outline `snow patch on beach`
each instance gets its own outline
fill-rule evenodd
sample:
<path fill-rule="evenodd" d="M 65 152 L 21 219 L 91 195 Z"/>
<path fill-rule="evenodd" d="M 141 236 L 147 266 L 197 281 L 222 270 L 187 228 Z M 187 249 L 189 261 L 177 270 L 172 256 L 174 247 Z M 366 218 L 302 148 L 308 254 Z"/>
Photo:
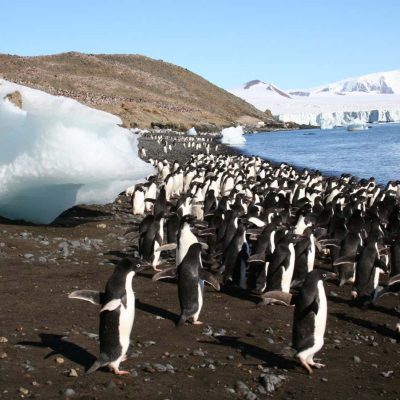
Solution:
<path fill-rule="evenodd" d="M 187 135 L 192 136 L 197 136 L 197 132 L 195 128 L 193 127 L 189 129 L 186 133 Z"/>
<path fill-rule="evenodd" d="M 245 137 L 243 136 L 244 134 L 243 127 L 241 126 L 237 126 L 239 127 L 234 127 L 226 128 L 221 131 L 222 139 L 221 138 L 221 143 L 229 145 L 243 145 L 246 141 Z"/>
<path fill-rule="evenodd" d="M 50 223 L 63 211 L 75 205 L 86 203 L 104 204 L 113 201 L 118 194 L 128 186 L 143 179 L 153 172 L 153 168 L 138 157 L 137 138 L 126 129 L 120 128 L 121 121 L 119 117 L 87 107 L 72 99 L 54 96 L 0 79 L 0 215 L 14 219 L 22 219 L 38 223 Z M 6 96 L 18 91 L 22 98 L 22 109 L 12 103 Z"/>

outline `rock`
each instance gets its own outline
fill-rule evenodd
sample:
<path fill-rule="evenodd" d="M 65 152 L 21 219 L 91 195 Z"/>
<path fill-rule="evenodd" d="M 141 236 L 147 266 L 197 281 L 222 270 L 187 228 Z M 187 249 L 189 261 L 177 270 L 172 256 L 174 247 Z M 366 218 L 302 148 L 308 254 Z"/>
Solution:
<path fill-rule="evenodd" d="M 229 360 L 234 360 L 234 356 L 232 355 L 228 355 L 226 358 Z"/>
<path fill-rule="evenodd" d="M 166 372 L 167 370 L 166 366 L 162 365 L 164 364 L 155 363 L 154 365 L 153 363 L 153 368 L 158 372 Z"/>
<path fill-rule="evenodd" d="M 328 382 L 328 379 L 326 378 L 322 378 L 320 379 L 322 382 L 326 382 L 324 383 Z"/>
<path fill-rule="evenodd" d="M 388 378 L 395 372 L 393 371 L 387 371 L 385 372 L 381 372 L 381 375 L 386 378 Z"/>
<path fill-rule="evenodd" d="M 76 370 L 72 368 L 72 370 L 71 368 L 68 374 L 69 377 L 78 377 L 78 374 Z"/>
<path fill-rule="evenodd" d="M 23 395 L 27 396 L 29 394 L 29 390 L 25 388 L 21 387 L 19 389 L 19 393 L 21 393 Z"/>
<path fill-rule="evenodd" d="M 236 391 L 242 392 L 244 391 L 248 391 L 249 389 L 248 387 L 243 381 L 239 380 L 237 382 L 236 380 L 235 387 Z"/>
<path fill-rule="evenodd" d="M 205 356 L 205 354 L 201 348 L 193 350 L 192 355 L 195 356 L 201 356 L 201 357 Z"/>
<path fill-rule="evenodd" d="M 117 387 L 116 382 L 115 384 L 114 380 L 111 380 L 105 385 L 107 389 L 112 389 Z"/>
<path fill-rule="evenodd" d="M 57 357 L 55 360 L 56 363 L 60 365 L 64 363 L 64 358 L 60 357 Z"/>
<path fill-rule="evenodd" d="M 353 361 L 356 363 L 360 363 L 361 361 L 360 357 L 356 356 L 353 356 Z"/>
<path fill-rule="evenodd" d="M 101 224 L 97 224 L 96 227 L 96 228 L 101 229 L 106 229 L 107 227 L 108 226 L 104 223 L 99 223 Z"/>
<path fill-rule="evenodd" d="M 9 93 L 3 98 L 6 99 L 19 108 L 22 109 L 23 103 L 23 101 L 21 93 L 19 91 L 15 91 L 11 93 Z"/>
<path fill-rule="evenodd" d="M 131 369 L 130 372 L 130 376 L 135 378 L 136 377 L 138 376 L 138 373 L 136 369 Z"/>
<path fill-rule="evenodd" d="M 38 261 L 42 263 L 46 263 L 47 261 L 46 257 L 40 256 L 42 257 L 39 257 Z"/>
<path fill-rule="evenodd" d="M 4 359 L 7 358 L 7 353 L 5 352 L 0 352 L 0 359 Z"/>
<path fill-rule="evenodd" d="M 64 394 L 68 399 L 68 397 L 72 397 L 76 395 L 76 392 L 72 389 L 71 388 L 67 388 L 64 392 Z"/>
<path fill-rule="evenodd" d="M 34 257 L 34 255 L 30 253 L 25 253 L 24 256 L 25 259 L 30 259 Z"/>
<path fill-rule="evenodd" d="M 286 378 L 285 376 L 281 375 L 276 375 L 272 373 L 268 372 L 260 375 L 260 382 L 269 393 L 273 392 L 282 385 Z"/>

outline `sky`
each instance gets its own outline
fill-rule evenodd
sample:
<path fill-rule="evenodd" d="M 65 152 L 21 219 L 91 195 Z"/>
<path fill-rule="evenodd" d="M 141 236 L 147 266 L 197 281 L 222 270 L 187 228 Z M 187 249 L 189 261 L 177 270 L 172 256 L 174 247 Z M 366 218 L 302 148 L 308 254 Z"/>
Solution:
<path fill-rule="evenodd" d="M 0 0 L 1 17 L 0 30 L 0 52 L 28 56 L 74 51 L 90 53 L 109 53 L 140 54 L 180 65 L 202 76 L 217 85 L 226 89 L 232 88 L 250 80 L 258 79 L 275 84 L 283 89 L 308 88 L 346 78 L 377 72 L 400 69 L 400 0 L 382 0 L 374 2 L 363 0 L 282 0 L 278 1 L 260 0 L 112 0 Z"/>

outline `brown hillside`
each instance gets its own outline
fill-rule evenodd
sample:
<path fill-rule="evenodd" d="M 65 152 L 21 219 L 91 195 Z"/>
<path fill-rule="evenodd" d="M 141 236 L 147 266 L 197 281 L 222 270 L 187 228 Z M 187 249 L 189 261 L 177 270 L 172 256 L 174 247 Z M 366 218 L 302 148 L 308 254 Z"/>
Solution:
<path fill-rule="evenodd" d="M 237 122 L 255 124 L 260 120 L 270 122 L 269 117 L 247 103 L 186 69 L 161 61 L 138 55 L 99 55 L 70 52 L 50 56 L 24 57 L 0 54 L 0 77 L 18 83 L 45 91 L 52 94 L 68 96 L 88 105 L 100 109 L 119 115 L 127 127 L 150 127 L 151 125 L 168 126 L 184 129 L 195 126 L 203 129 L 231 125 Z"/>

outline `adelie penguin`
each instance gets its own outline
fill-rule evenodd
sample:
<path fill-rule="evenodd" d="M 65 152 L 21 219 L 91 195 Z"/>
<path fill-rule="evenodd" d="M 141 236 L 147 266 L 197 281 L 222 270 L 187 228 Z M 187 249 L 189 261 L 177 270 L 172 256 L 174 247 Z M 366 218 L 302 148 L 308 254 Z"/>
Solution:
<path fill-rule="evenodd" d="M 297 352 L 295 357 L 299 360 L 300 364 L 311 374 L 313 368 L 323 368 L 325 364 L 315 363 L 313 359 L 315 354 L 320 351 L 324 343 L 324 335 L 326 326 L 327 314 L 327 301 L 323 282 L 330 278 L 335 278 L 336 274 L 320 270 L 314 270 L 308 273 L 295 305 L 293 324 L 293 334 L 292 339 L 293 347 Z"/>
<path fill-rule="evenodd" d="M 100 347 L 100 355 L 93 365 L 86 372 L 91 373 L 102 367 L 107 366 L 118 375 L 128 374 L 129 372 L 119 370 L 120 363 L 126 359 L 126 355 L 130 342 L 130 336 L 133 325 L 135 313 L 135 296 L 132 287 L 132 280 L 135 274 L 135 269 L 140 268 L 139 264 L 128 259 L 123 259 L 116 267 L 113 273 L 107 282 L 104 293 L 91 290 L 80 290 L 72 292 L 68 297 L 72 299 L 81 299 L 101 306 L 100 315 L 99 331 Z"/>
<path fill-rule="evenodd" d="M 202 324 L 198 319 L 203 305 L 204 293 L 204 281 L 213 286 L 215 290 L 219 291 L 220 287 L 218 280 L 210 273 L 204 270 L 202 264 L 201 255 L 202 245 L 199 243 L 193 243 L 187 251 L 182 261 L 177 268 L 169 268 L 154 275 L 152 279 L 156 281 L 160 279 L 171 278 L 177 277 L 178 283 L 178 293 L 181 310 L 180 318 L 177 324 L 179 326 L 184 324 L 187 320 L 191 319 L 194 324 Z"/>

